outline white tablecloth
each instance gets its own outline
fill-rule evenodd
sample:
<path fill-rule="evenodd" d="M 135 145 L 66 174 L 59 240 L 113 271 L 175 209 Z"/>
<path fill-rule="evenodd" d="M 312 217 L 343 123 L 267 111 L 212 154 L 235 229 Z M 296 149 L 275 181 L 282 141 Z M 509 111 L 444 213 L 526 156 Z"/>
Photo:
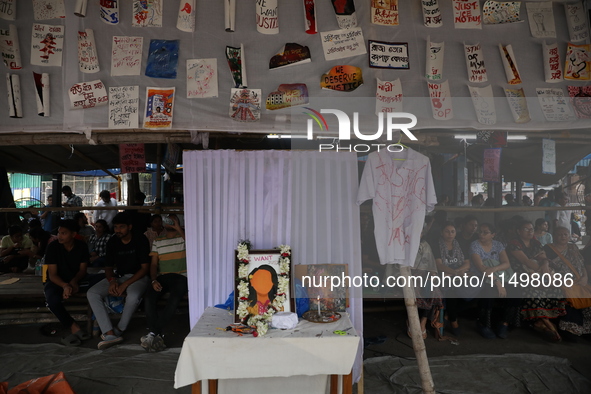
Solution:
<path fill-rule="evenodd" d="M 175 388 L 189 385 L 201 380 L 214 379 L 266 378 L 302 375 L 312 376 L 317 375 L 346 375 L 350 373 L 354 362 L 360 339 L 352 325 L 347 313 L 341 313 L 342 317 L 339 321 L 327 324 L 311 323 L 301 319 L 295 329 L 291 330 L 270 329 L 264 337 L 254 337 L 250 335 L 240 336 L 232 331 L 228 332 L 216 329 L 226 327 L 233 322 L 233 312 L 211 307 L 206 309 L 196 325 L 185 339 L 175 373 Z M 342 336 L 332 333 L 336 330 L 346 330 L 349 335 Z"/>

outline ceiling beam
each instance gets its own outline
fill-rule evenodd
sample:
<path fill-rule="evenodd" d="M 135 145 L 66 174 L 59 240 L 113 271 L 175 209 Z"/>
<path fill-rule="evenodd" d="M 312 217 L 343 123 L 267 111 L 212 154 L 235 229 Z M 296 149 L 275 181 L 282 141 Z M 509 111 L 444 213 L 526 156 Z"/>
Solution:
<path fill-rule="evenodd" d="M 46 161 L 64 169 L 65 171 L 68 167 L 66 166 L 62 163 L 52 159 L 53 158 L 48 157 L 25 146 L 21 146 L 20 148 L 32 154 L 41 158 Z"/>
<path fill-rule="evenodd" d="M 69 152 L 72 152 L 79 157 L 85 161 L 100 169 L 112 177 L 116 179 L 120 179 L 115 175 L 103 166 L 97 162 L 87 157 L 81 152 L 73 147 L 72 147 L 65 145 L 60 145 Z"/>

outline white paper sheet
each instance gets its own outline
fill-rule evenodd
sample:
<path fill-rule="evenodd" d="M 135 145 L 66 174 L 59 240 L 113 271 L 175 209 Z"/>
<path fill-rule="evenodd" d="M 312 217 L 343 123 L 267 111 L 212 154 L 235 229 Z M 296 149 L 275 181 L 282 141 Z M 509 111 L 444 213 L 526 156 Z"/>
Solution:
<path fill-rule="evenodd" d="M 391 112 L 403 112 L 403 95 L 401 83 L 399 78 L 393 81 L 383 81 L 377 78 L 376 103 L 376 114 L 384 112 L 386 113 Z"/>
<path fill-rule="evenodd" d="M 503 46 L 499 43 L 499 49 L 506 76 L 507 82 L 512 85 L 521 84 L 522 82 L 517 66 L 516 60 L 511 45 Z"/>
<path fill-rule="evenodd" d="M 471 94 L 472 101 L 476 114 L 479 123 L 487 125 L 495 125 L 497 118 L 493 91 L 491 84 L 483 87 L 476 87 L 468 86 Z"/>
<path fill-rule="evenodd" d="M 479 2 L 472 0 L 453 0 L 454 18 L 454 27 L 457 29 L 482 29 L 482 16 Z"/>
<path fill-rule="evenodd" d="M 480 43 L 476 43 L 478 44 L 470 45 L 464 44 L 464 50 L 466 61 L 468 77 L 469 82 L 476 83 L 488 82 L 487 74 L 486 65 L 485 67 L 483 52 Z"/>
<path fill-rule="evenodd" d="M 18 35 L 16 26 L 11 24 L 7 30 L 0 29 L 0 55 L 7 68 L 13 70 L 18 70 L 22 68 L 22 64 L 20 54 L 20 49 Z"/>
<path fill-rule="evenodd" d="M 132 9 L 132 26 L 137 27 L 162 27 L 162 9 L 163 5 L 162 0 L 133 0 Z"/>
<path fill-rule="evenodd" d="M 443 26 L 443 22 L 439 5 L 438 0 L 421 0 L 422 4 L 423 22 L 426 27 L 434 27 L 434 28 Z"/>
<path fill-rule="evenodd" d="M 528 107 L 526 97 L 523 88 L 517 89 L 509 89 L 505 88 L 505 93 L 509 103 L 514 119 L 515 123 L 526 123 L 531 120 Z"/>
<path fill-rule="evenodd" d="M 65 18 L 65 8 L 63 0 L 32 0 L 33 4 L 34 20 L 45 20 L 54 19 Z"/>
<path fill-rule="evenodd" d="M 94 36 L 94 33 L 92 29 L 87 29 L 84 31 L 78 31 L 78 49 L 79 71 L 85 73 L 95 73 L 100 71 L 100 69 Z"/>
<path fill-rule="evenodd" d="M 435 43 L 430 41 L 430 36 L 428 36 L 427 41 L 426 67 L 426 71 L 425 75 L 427 79 L 432 81 L 439 80 L 443 79 L 444 51 L 445 47 L 445 42 Z"/>
<path fill-rule="evenodd" d="M 31 54 L 31 64 L 41 66 L 56 66 L 61 67 L 62 63 L 62 59 L 64 35 L 65 30 L 63 26 L 55 25 L 33 24 L 31 44 L 32 45 Z"/>
<path fill-rule="evenodd" d="M 543 114 L 547 121 L 567 121 L 572 120 L 575 118 L 574 114 L 568 104 L 568 98 L 564 96 L 563 90 L 559 88 L 536 88 L 536 91 Z"/>
<path fill-rule="evenodd" d="M 179 6 L 179 12 L 177 20 L 177 29 L 186 32 L 194 32 L 195 30 L 196 11 L 195 4 L 195 0 L 181 0 Z"/>
<path fill-rule="evenodd" d="M 229 113 L 230 118 L 236 121 L 243 122 L 255 122 L 260 120 L 261 112 L 261 107 L 262 93 L 261 89 L 240 89 L 232 88 L 231 93 Z"/>
<path fill-rule="evenodd" d="M 399 26 L 399 19 L 398 0 L 371 0 L 371 23 L 379 25 L 390 26 Z"/>
<path fill-rule="evenodd" d="M 562 64 L 560 60 L 559 50 L 557 43 L 555 43 L 548 45 L 544 42 L 542 45 L 544 66 L 545 82 L 552 83 L 559 82 L 563 80 L 563 75 Z"/>
<path fill-rule="evenodd" d="M 187 59 L 187 98 L 201 98 L 218 97 L 218 83 L 217 58 L 212 58 L 210 59 Z"/>
<path fill-rule="evenodd" d="M 542 141 L 542 173 L 547 174 L 556 174 L 556 144 L 554 140 L 544 138 Z"/>
<path fill-rule="evenodd" d="M 121 86 L 117 87 L 109 87 L 109 129 L 121 129 L 138 128 L 139 104 L 139 86 Z"/>
<path fill-rule="evenodd" d="M 571 42 L 578 42 L 586 40 L 589 36 L 588 24 L 586 16 L 587 12 L 582 2 L 578 2 L 573 4 L 565 4 L 565 8 L 568 28 Z"/>
<path fill-rule="evenodd" d="M 529 2 L 525 3 L 527 11 L 530 30 L 533 37 L 538 38 L 556 38 L 556 31 L 553 10 L 551 1 L 546 1 L 544 2 Z"/>
<path fill-rule="evenodd" d="M 49 73 L 44 73 L 40 74 L 33 72 L 34 76 L 36 94 L 35 94 L 37 106 L 37 111 L 39 116 L 48 117 L 50 116 L 50 94 Z"/>
<path fill-rule="evenodd" d="M 228 32 L 234 32 L 235 30 L 236 5 L 236 0 L 224 0 L 224 10 L 225 30 Z"/>
<path fill-rule="evenodd" d="M 264 34 L 279 34 L 278 11 L 278 0 L 255 0 L 255 4 L 256 24 L 258 32 Z"/>
<path fill-rule="evenodd" d="M 428 82 L 428 86 L 433 116 L 437 120 L 448 120 L 453 119 L 453 114 L 452 99 L 448 80 L 439 84 L 430 82 Z"/>
<path fill-rule="evenodd" d="M 168 129 L 172 128 L 175 93 L 175 87 L 169 87 L 162 88 L 158 87 L 148 87 L 146 90 L 146 95 L 143 127 L 150 129 Z"/>
<path fill-rule="evenodd" d="M 75 15 L 79 17 L 84 17 L 86 16 L 87 6 L 87 0 L 76 0 L 74 11 L 74 15 Z"/>
<path fill-rule="evenodd" d="M 119 0 L 111 0 L 107 1 L 100 1 L 100 17 L 102 21 L 110 25 L 115 25 L 119 23 Z"/>
<path fill-rule="evenodd" d="M 111 76 L 134 75 L 140 75 L 141 69 L 142 50 L 143 42 L 143 37 L 119 36 L 113 36 L 111 67 Z"/>
<path fill-rule="evenodd" d="M 12 21 L 16 20 L 16 0 L 0 0 L 0 19 L 9 20 L 7 21 Z"/>
<path fill-rule="evenodd" d="M 346 29 L 323 32 L 320 33 L 321 37 L 324 55 L 326 61 L 339 59 L 366 54 L 367 53 L 361 28 L 353 28 L 351 29 Z"/>
<path fill-rule="evenodd" d="M 22 104 L 20 84 L 20 79 L 19 75 L 15 74 L 6 74 L 7 88 L 8 97 L 9 113 L 10 118 L 23 118 L 22 108 Z"/>
<path fill-rule="evenodd" d="M 88 82 L 81 82 L 73 85 L 68 91 L 70 102 L 70 109 L 84 109 L 108 105 L 108 98 L 105 86 L 100 79 Z"/>

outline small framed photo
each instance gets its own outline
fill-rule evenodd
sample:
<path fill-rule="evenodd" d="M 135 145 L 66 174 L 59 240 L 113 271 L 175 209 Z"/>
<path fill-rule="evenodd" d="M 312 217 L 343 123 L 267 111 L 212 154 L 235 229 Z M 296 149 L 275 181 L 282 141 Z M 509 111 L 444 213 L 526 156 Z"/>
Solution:
<path fill-rule="evenodd" d="M 370 40 L 368 41 L 369 51 L 369 66 L 373 68 L 400 69 L 410 69 L 408 49 L 408 43 L 394 43 Z"/>

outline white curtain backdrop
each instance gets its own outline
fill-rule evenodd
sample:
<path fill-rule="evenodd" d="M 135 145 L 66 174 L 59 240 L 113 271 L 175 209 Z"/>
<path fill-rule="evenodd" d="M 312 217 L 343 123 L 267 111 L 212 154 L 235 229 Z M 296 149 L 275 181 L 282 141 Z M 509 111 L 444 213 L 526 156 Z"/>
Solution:
<path fill-rule="evenodd" d="M 355 202 L 358 185 L 357 159 L 354 153 L 283 151 L 238 151 L 217 150 L 213 151 L 187 151 L 183 152 L 184 176 L 185 216 L 189 286 L 190 317 L 191 326 L 194 326 L 206 307 L 224 302 L 234 287 L 234 250 L 239 239 L 249 239 L 255 249 L 273 248 L 281 244 L 289 244 L 293 249 L 293 264 L 349 264 L 349 276 L 361 275 L 361 257 L 359 209 Z M 359 335 L 363 337 L 362 289 L 351 288 L 349 294 L 351 319 Z M 354 380 L 359 378 L 362 359 L 362 343 L 354 369 Z"/>

